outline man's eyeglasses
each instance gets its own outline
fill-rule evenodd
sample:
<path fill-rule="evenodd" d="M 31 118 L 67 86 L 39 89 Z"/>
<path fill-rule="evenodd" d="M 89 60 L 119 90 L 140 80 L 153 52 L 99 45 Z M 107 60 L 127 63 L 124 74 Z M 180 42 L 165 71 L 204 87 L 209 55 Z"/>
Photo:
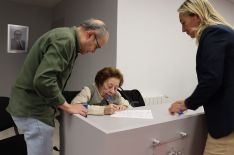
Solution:
<path fill-rule="evenodd" d="M 96 34 L 94 35 L 96 42 L 96 48 L 101 48 L 101 47 L 97 39 Z"/>

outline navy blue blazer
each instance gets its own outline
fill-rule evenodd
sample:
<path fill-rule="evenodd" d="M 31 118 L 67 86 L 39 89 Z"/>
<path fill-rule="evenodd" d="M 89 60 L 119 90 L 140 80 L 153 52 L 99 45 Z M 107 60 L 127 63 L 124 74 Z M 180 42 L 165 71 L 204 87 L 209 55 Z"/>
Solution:
<path fill-rule="evenodd" d="M 199 106 L 203 106 L 205 112 L 208 130 L 211 136 L 215 138 L 220 138 L 226 136 L 234 131 L 234 30 L 226 26 L 222 25 L 214 25 L 206 28 L 203 32 L 200 39 L 196 59 L 196 67 L 198 82 L 198 84 L 195 89 L 191 96 L 186 99 L 185 102 L 186 107 L 193 110 L 197 109 Z"/>

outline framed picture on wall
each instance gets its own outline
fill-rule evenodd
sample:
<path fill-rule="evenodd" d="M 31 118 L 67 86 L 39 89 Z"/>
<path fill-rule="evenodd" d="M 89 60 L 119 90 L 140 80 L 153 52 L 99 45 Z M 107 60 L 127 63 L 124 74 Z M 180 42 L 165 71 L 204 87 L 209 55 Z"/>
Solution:
<path fill-rule="evenodd" d="M 29 27 L 27 26 L 18 25 L 8 24 L 8 38 L 7 45 L 8 53 L 22 53 L 27 52 L 28 46 L 28 39 Z"/>

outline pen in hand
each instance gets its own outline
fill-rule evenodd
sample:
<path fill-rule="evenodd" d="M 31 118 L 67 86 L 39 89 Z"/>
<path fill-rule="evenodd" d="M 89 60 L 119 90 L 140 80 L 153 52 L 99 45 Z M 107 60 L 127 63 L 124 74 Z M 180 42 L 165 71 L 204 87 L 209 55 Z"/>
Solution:
<path fill-rule="evenodd" d="M 87 109 L 88 109 L 88 105 L 89 106 L 87 102 L 82 103 L 82 105 L 86 108 Z M 87 114 L 84 116 L 87 117 Z"/>
<path fill-rule="evenodd" d="M 113 100 L 112 96 L 108 96 L 104 98 L 105 101 L 107 105 L 105 106 L 104 111 L 105 116 L 106 115 L 110 115 L 114 113 L 114 112 L 118 110 L 117 105 L 116 106 L 113 102 Z"/>
<path fill-rule="evenodd" d="M 107 105 L 111 104 L 112 102 L 112 96 L 107 96 L 105 99 L 107 103 Z"/>
<path fill-rule="evenodd" d="M 179 109 L 178 114 L 179 116 L 183 114 L 183 110 Z"/>
<path fill-rule="evenodd" d="M 173 116 L 175 113 L 178 114 L 179 116 L 185 113 L 183 112 L 188 109 L 186 108 L 184 100 L 180 100 L 182 101 L 177 101 L 173 103 L 172 104 L 169 109 L 169 111 Z"/>

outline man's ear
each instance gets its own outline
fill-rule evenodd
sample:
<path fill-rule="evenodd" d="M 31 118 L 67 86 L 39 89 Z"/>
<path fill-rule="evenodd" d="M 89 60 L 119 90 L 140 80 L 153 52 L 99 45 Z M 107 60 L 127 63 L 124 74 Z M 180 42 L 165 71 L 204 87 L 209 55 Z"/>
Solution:
<path fill-rule="evenodd" d="M 87 31 L 86 32 L 88 38 L 89 38 L 93 36 L 94 34 L 95 36 L 95 31 L 93 30 L 89 30 Z"/>

